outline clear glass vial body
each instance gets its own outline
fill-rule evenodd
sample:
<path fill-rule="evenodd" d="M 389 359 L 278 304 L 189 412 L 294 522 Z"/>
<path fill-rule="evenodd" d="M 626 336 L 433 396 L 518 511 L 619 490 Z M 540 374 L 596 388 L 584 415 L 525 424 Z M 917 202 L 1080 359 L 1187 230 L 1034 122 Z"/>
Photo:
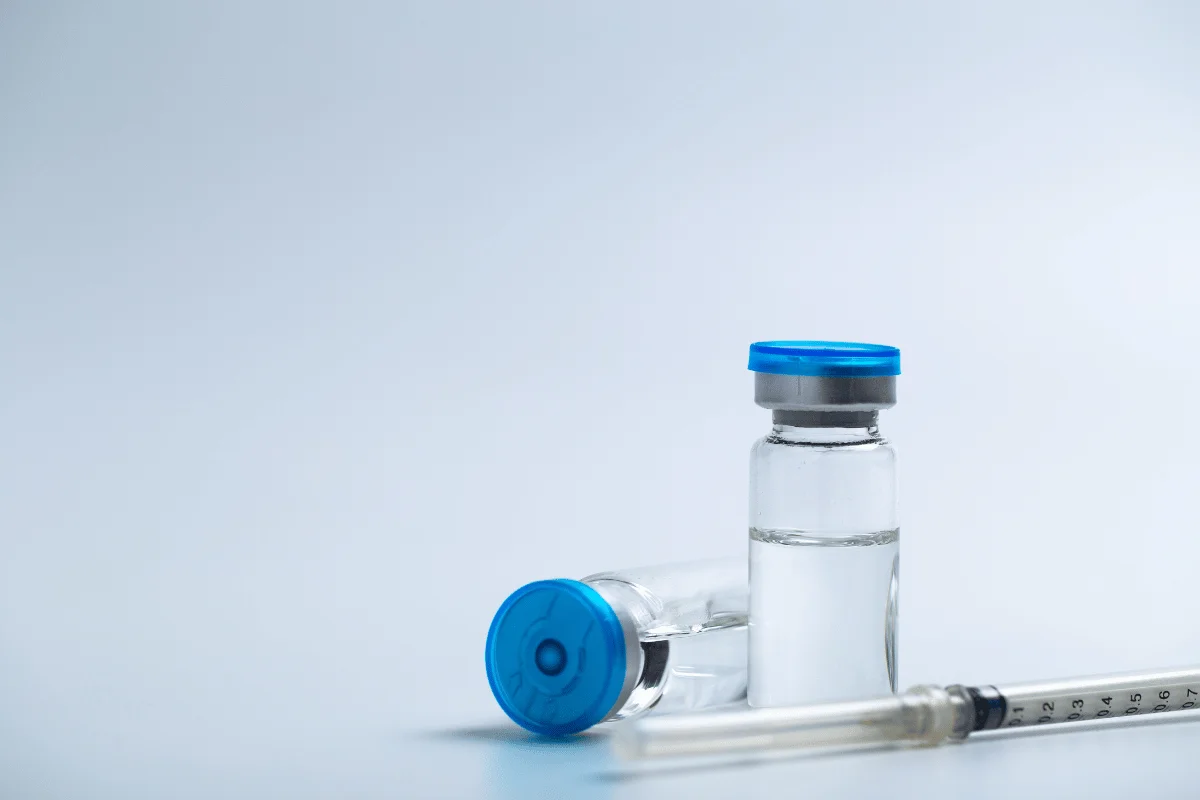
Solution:
<path fill-rule="evenodd" d="M 489 631 L 485 657 L 489 683 L 499 704 L 514 721 L 535 733 L 558 736 L 580 732 L 602 721 L 628 718 L 651 710 L 668 712 L 695 710 L 742 700 L 746 695 L 748 592 L 746 559 L 732 558 L 598 573 L 579 580 L 538 581 L 517 589 L 498 609 Z"/>
<path fill-rule="evenodd" d="M 747 688 L 747 638 L 748 596 L 746 563 L 740 559 L 725 559 L 600 573 L 581 580 L 598 592 L 611 606 L 618 607 L 631 619 L 636 630 L 640 654 L 636 683 L 626 702 L 610 714 L 609 719 L 624 719 L 652 709 L 658 712 L 692 711 L 744 700 Z"/>
<path fill-rule="evenodd" d="M 748 699 L 752 706 L 770 707 L 871 697 L 897 690 L 897 613 L 899 529 L 896 450 L 879 432 L 876 412 L 836 413 L 775 411 L 773 429 L 753 446 L 750 468 L 750 667 Z"/>

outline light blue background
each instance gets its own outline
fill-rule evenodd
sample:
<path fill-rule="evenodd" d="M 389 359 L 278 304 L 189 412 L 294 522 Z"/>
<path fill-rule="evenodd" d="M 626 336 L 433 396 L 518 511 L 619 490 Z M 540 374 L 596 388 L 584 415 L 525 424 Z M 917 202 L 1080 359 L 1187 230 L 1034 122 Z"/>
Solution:
<path fill-rule="evenodd" d="M 902 683 L 999 682 L 1200 661 L 1196 520 L 1200 219 L 1200 15 L 1190 3 L 352 3 L 15 2 L 0 9 L 0 796 L 24 798 L 404 797 L 1195 796 L 1200 725 L 1164 725 L 742 768 L 626 775 L 597 736 L 569 746 L 536 743 L 513 731 L 490 696 L 481 662 L 486 623 L 507 592 L 528 580 L 745 550 L 746 452 L 769 418 L 752 404 L 745 345 L 758 338 L 802 337 L 881 341 L 904 349 L 900 405 L 883 420 L 903 453 Z"/>

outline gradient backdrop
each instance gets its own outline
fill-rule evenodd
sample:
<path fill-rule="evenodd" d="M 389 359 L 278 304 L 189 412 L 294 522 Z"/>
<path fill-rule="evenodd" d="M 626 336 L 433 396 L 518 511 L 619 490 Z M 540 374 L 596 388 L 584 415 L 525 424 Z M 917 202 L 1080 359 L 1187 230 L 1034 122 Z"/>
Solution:
<path fill-rule="evenodd" d="M 747 449 L 770 421 L 753 403 L 745 346 L 761 338 L 840 338 L 895 343 L 905 353 L 899 405 L 882 423 L 902 449 L 901 682 L 996 682 L 1200 661 L 1197 518 L 1200 315 L 1200 10 L 1192 3 L 580 3 L 28 2 L 0 6 L 0 797 L 46 798 L 809 797 L 1195 797 L 1200 725 L 1159 725 L 835 759 L 630 774 L 611 761 L 601 736 L 556 746 L 519 735 L 492 701 L 481 664 L 485 628 L 502 597 L 527 580 L 745 550 Z"/>

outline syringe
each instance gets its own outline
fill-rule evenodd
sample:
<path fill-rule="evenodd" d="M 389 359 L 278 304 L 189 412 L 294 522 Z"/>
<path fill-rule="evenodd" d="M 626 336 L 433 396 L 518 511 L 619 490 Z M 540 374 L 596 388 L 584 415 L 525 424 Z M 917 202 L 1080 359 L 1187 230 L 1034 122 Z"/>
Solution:
<path fill-rule="evenodd" d="M 1128 673 L 1023 684 L 1008 686 L 917 686 L 901 694 L 858 701 L 783 708 L 745 709 L 645 719 L 617 727 L 614 744 L 618 752 L 629 758 L 699 755 L 751 750 L 903 743 L 931 745 L 963 739 L 973 732 L 1134 716 L 1193 709 L 1200 703 L 1200 666 L 1182 669 Z"/>

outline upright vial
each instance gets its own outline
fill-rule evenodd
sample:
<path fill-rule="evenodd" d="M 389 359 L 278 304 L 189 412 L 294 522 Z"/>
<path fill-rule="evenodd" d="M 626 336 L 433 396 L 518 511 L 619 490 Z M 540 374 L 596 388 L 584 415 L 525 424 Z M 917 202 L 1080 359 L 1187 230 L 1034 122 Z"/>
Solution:
<path fill-rule="evenodd" d="M 603 721 L 626 718 L 648 711 L 688 711 L 744 700 L 747 681 L 747 567 L 744 559 L 727 559 L 600 573 L 578 580 L 541 580 L 519 588 L 504 601 L 494 617 L 487 638 L 485 662 L 490 688 L 501 707 L 517 724 L 540 735 L 559 736 L 577 733 Z"/>
<path fill-rule="evenodd" d="M 878 412 L 895 404 L 900 351 L 884 345 L 809 341 L 769 341 L 750 345 L 749 369 L 755 372 L 755 403 L 772 411 L 772 429 L 753 446 L 750 470 L 750 667 L 748 699 L 752 706 L 768 707 L 865 698 L 896 691 L 899 537 L 896 452 L 878 429 Z"/>

